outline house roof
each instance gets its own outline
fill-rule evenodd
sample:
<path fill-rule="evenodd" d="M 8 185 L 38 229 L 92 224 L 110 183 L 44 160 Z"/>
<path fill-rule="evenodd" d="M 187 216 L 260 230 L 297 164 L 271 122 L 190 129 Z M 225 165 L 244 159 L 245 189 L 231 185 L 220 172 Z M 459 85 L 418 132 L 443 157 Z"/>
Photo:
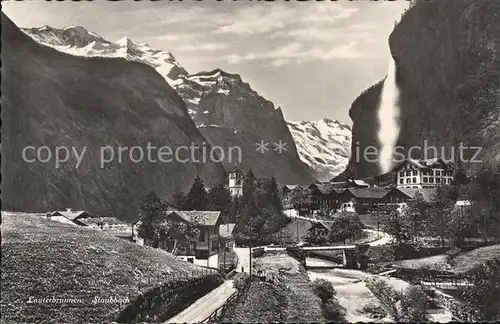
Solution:
<path fill-rule="evenodd" d="M 393 169 L 393 171 L 394 171 L 398 170 L 401 166 L 408 162 L 408 163 L 412 164 L 418 168 L 421 169 L 430 169 L 430 165 L 431 166 L 436 163 L 441 163 L 445 165 L 446 167 L 450 168 L 454 168 L 450 162 L 447 162 L 440 158 L 420 159 L 422 160 L 412 159 L 408 158 L 401 162 L 396 165 Z"/>
<path fill-rule="evenodd" d="M 354 197 L 359 198 L 374 198 L 378 199 L 382 198 L 390 192 L 390 189 L 380 188 L 350 188 L 352 189 L 348 189 L 352 194 Z"/>
<path fill-rule="evenodd" d="M 338 182 L 330 182 L 330 185 L 334 187 L 336 189 L 347 188 L 349 186 L 347 181 L 342 181 Z"/>
<path fill-rule="evenodd" d="M 174 212 L 188 221 L 197 225 L 210 226 L 215 226 L 218 220 L 221 213 L 220 211 L 176 211 Z"/>
<path fill-rule="evenodd" d="M 237 167 L 234 167 L 233 169 L 228 172 L 230 173 L 243 173 L 243 171 Z"/>
<path fill-rule="evenodd" d="M 294 184 L 292 185 L 284 185 L 283 188 L 286 188 L 290 190 L 294 190 L 295 188 L 299 186 L 300 185 Z"/>
<path fill-rule="evenodd" d="M 432 196 L 435 191 L 435 189 L 421 188 L 402 188 L 396 187 L 398 188 L 394 188 L 394 190 L 398 190 L 410 198 L 414 198 L 416 193 L 419 192 L 422 194 L 424 201 L 429 202 L 432 200 Z"/>
<path fill-rule="evenodd" d="M 336 187 L 332 184 L 328 183 L 329 184 L 322 184 L 317 186 L 318 189 L 321 193 L 326 195 L 331 193 L 335 188 Z"/>
<path fill-rule="evenodd" d="M 228 223 L 226 224 L 221 224 L 219 227 L 219 235 L 222 237 L 229 237 L 231 236 L 236 224 L 234 223 Z"/>
<path fill-rule="evenodd" d="M 127 223 L 114 217 L 84 217 L 84 218 L 77 219 L 84 224 L 89 226 L 92 225 L 96 225 L 101 222 L 105 224 L 112 225 L 131 225 Z"/>
<path fill-rule="evenodd" d="M 354 182 L 356 185 L 361 186 L 365 186 L 369 187 L 369 184 L 363 180 L 358 180 L 355 179 L 351 181 Z"/>
<path fill-rule="evenodd" d="M 90 215 L 90 214 L 85 211 L 75 211 L 67 210 L 65 211 L 55 211 L 50 214 L 52 216 L 62 216 L 72 221 L 81 216 Z"/>

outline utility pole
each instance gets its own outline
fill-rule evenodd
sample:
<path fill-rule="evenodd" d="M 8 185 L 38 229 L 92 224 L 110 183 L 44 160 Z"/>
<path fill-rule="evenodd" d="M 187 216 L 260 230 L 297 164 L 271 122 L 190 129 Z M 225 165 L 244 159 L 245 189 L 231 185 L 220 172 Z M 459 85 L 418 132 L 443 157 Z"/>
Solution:
<path fill-rule="evenodd" d="M 208 238 L 208 243 L 207 247 L 208 251 L 207 262 L 207 267 L 210 267 L 209 261 L 210 257 L 211 250 L 210 247 L 210 232 L 208 229 L 207 233 L 208 232 L 207 234 Z"/>
<path fill-rule="evenodd" d="M 249 263 L 250 279 L 252 276 L 252 245 L 250 242 L 249 249 Z"/>
<path fill-rule="evenodd" d="M 299 235 L 299 222 L 297 218 L 296 222 L 297 226 L 297 244 L 301 243 L 300 242 Z"/>

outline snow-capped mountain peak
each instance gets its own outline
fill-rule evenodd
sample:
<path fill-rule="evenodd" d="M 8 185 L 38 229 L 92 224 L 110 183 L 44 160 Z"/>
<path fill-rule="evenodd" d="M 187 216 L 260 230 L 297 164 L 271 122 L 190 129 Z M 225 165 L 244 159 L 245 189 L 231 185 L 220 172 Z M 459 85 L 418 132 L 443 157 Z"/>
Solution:
<path fill-rule="evenodd" d="M 99 35 L 80 26 L 69 26 L 59 29 L 47 25 L 37 28 L 24 28 L 22 30 L 36 41 L 44 45 L 52 47 L 60 51 L 79 56 L 102 57 L 122 57 L 128 60 L 141 62 L 154 67 L 170 84 L 174 80 L 189 73 L 176 61 L 173 55 L 169 52 L 151 48 L 148 44 L 144 43 L 135 42 L 128 37 L 124 37 L 115 42 L 110 42 Z"/>
<path fill-rule="evenodd" d="M 324 181 L 329 180 L 343 171 L 347 165 L 349 159 L 351 147 L 351 128 L 347 125 L 331 119 L 325 118 L 318 121 L 286 121 L 291 134 L 294 139 L 300 159 L 316 171 L 318 179 Z"/>

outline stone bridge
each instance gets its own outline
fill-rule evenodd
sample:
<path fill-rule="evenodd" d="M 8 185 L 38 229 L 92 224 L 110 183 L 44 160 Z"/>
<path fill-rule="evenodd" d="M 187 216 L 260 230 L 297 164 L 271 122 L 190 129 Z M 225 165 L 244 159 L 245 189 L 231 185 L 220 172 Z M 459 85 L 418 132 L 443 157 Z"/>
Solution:
<path fill-rule="evenodd" d="M 329 265 L 321 265 L 313 266 L 315 265 L 307 266 L 306 260 L 309 256 L 311 252 L 322 251 L 342 251 L 343 265 L 344 268 L 353 269 L 366 269 L 368 262 L 367 258 L 365 254 L 369 247 L 369 244 L 358 244 L 354 245 L 325 246 L 301 247 L 288 247 L 286 250 L 293 256 L 297 258 L 304 263 L 306 268 L 334 268 L 339 266 Z M 329 260 L 326 256 L 324 259 Z"/>

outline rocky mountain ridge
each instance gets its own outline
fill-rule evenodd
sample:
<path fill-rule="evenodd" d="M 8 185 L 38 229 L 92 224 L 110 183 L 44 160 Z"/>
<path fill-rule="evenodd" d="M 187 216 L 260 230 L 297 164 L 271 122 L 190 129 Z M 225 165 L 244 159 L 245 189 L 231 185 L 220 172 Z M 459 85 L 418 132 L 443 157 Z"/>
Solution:
<path fill-rule="evenodd" d="M 287 121 L 287 124 L 296 144 L 298 153 L 302 161 L 310 166 L 316 173 L 316 178 L 321 181 L 328 181 L 339 174 L 344 171 L 347 166 L 349 159 L 351 147 L 351 128 L 347 125 L 331 119 L 325 118 L 318 121 Z"/>

